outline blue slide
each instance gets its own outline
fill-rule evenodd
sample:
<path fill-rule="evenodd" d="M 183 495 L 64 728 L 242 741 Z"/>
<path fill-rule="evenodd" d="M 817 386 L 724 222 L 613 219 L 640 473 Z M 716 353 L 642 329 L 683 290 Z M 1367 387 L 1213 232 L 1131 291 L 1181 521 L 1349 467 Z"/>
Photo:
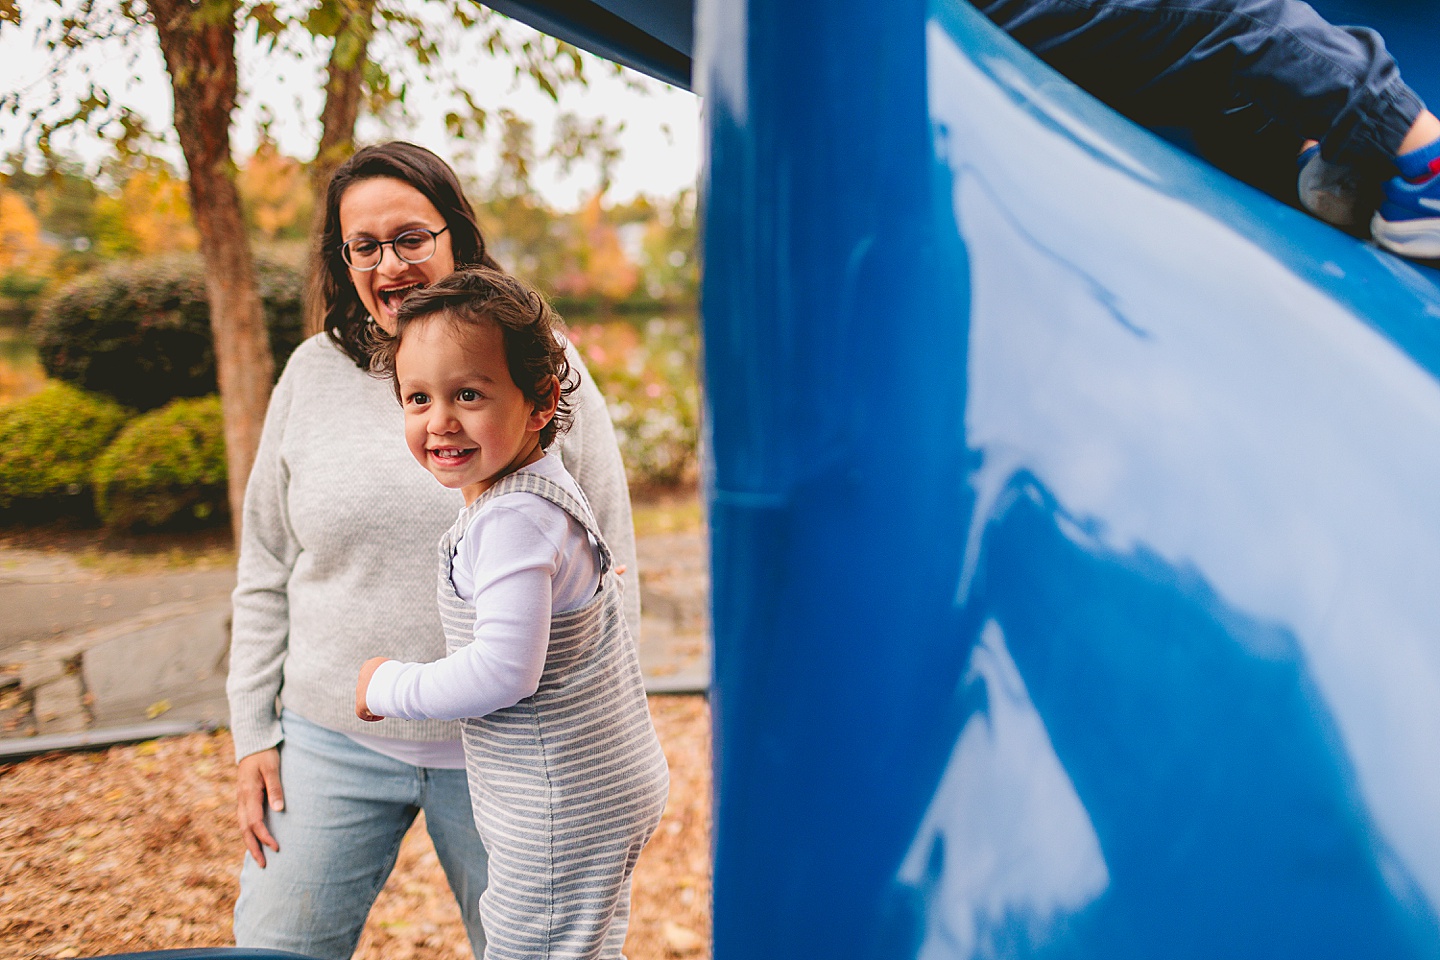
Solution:
<path fill-rule="evenodd" d="M 1440 957 L 1440 293 L 1437 274 L 1352 239 L 1231 179 L 1115 115 L 1038 62 L 959 0 L 908 2 L 717 1 L 699 5 L 695 85 L 707 98 L 704 319 L 713 548 L 717 764 L 715 954 L 718 960 L 774 958 L 1088 958 L 1119 960 Z M 1434 101 L 1435 7 L 1393 4 L 1381 26 L 1421 47 L 1412 76 Z"/>

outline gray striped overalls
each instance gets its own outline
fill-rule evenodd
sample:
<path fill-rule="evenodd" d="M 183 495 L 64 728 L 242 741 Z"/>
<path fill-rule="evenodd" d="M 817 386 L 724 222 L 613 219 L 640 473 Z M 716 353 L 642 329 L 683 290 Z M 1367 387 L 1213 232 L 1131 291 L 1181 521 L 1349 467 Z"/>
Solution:
<path fill-rule="evenodd" d="M 489 882 L 478 903 L 487 940 L 484 960 L 613 960 L 620 957 L 628 923 L 631 874 L 643 846 L 658 825 L 668 794 L 668 768 L 650 719 L 636 649 L 625 620 L 611 554 L 585 505 L 547 478 L 523 471 L 506 476 L 464 509 L 440 545 L 439 605 L 449 653 L 473 643 L 474 608 L 455 593 L 450 572 L 456 544 L 478 511 L 492 498 L 515 492 L 531 493 L 553 502 L 577 520 L 598 543 L 601 565 L 600 588 L 590 603 L 572 612 L 553 615 L 544 669 L 537 692 L 513 706 L 462 723 L 468 780 L 475 820 L 489 857 Z"/>

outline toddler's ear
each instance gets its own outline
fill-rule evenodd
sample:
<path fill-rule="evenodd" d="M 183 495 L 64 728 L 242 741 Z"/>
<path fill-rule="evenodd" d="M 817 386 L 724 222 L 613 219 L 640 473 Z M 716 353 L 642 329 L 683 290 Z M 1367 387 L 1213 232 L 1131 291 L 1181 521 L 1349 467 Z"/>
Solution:
<path fill-rule="evenodd" d="M 543 398 L 532 406 L 532 413 L 527 420 L 527 430 L 539 431 L 547 425 L 554 416 L 557 409 L 560 392 L 560 385 L 557 377 L 551 374 L 548 378 L 548 386 L 542 386 L 538 393 Z"/>

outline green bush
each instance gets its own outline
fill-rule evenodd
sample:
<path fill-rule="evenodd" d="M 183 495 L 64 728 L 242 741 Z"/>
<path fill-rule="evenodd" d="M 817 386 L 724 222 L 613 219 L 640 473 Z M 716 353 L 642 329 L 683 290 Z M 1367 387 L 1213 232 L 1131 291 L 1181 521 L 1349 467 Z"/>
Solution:
<path fill-rule="evenodd" d="M 115 264 L 76 279 L 47 299 L 32 325 L 42 363 L 48 375 L 109 396 L 141 411 L 157 408 L 174 398 L 212 395 L 217 388 L 203 261 L 194 255 L 148 259 Z M 257 276 L 278 374 L 285 360 L 303 338 L 302 277 L 299 269 L 274 260 L 258 259 Z"/>
<path fill-rule="evenodd" d="M 56 507 L 88 510 L 89 472 L 99 454 L 133 414 L 113 401 L 62 383 L 53 383 L 31 396 L 0 409 L 0 508 L 29 507 L 40 513 L 49 513 Z"/>
<path fill-rule="evenodd" d="M 48 278 L 17 271 L 0 275 L 0 326 L 25 327 L 33 318 L 49 282 Z"/>
<path fill-rule="evenodd" d="M 154 527 L 213 522 L 224 517 L 227 511 L 227 475 L 222 413 L 218 396 L 195 399 L 181 399 L 131 420 L 99 458 L 92 471 L 96 511 L 102 522 L 109 527 Z"/>

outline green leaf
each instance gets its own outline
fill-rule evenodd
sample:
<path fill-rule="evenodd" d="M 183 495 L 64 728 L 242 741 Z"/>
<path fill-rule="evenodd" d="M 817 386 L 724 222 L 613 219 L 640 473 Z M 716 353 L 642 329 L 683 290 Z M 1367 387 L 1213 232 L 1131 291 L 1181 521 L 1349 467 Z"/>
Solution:
<path fill-rule="evenodd" d="M 343 5 L 335 0 L 322 0 L 319 4 L 310 10 L 301 24 L 313 37 L 335 37 L 346 20 L 346 11 Z"/>
<path fill-rule="evenodd" d="M 256 5 L 249 10 L 249 18 L 257 25 L 257 37 L 262 41 L 270 40 L 273 49 L 273 40 L 283 34 L 287 25 L 278 15 L 278 10 L 275 3 L 265 2 Z"/>

